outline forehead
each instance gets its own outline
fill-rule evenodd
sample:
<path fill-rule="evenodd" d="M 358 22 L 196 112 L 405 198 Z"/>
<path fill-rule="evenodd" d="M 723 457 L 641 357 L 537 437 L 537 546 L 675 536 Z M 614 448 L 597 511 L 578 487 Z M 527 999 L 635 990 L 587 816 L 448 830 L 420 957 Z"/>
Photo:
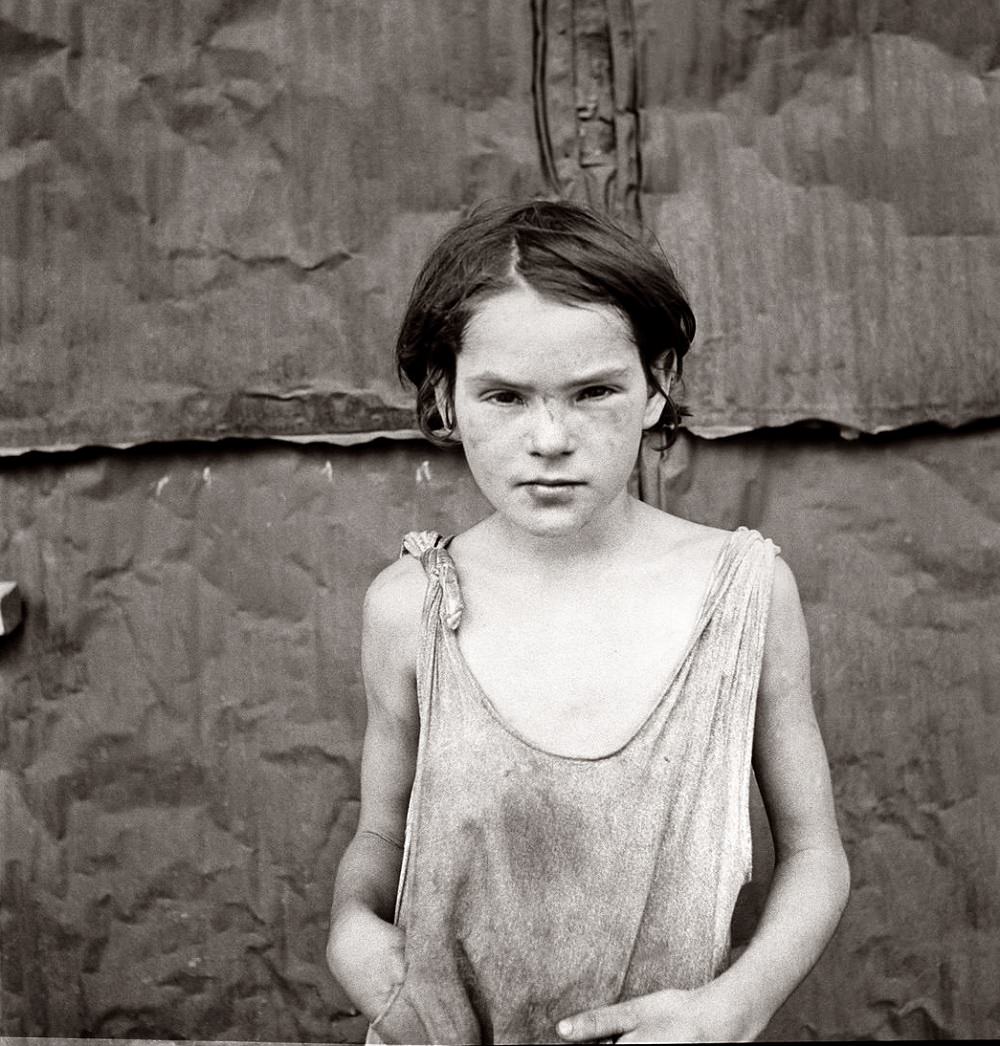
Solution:
<path fill-rule="evenodd" d="M 528 286 L 510 290 L 486 300 L 476 307 L 465 330 L 461 351 L 456 360 L 456 377 L 460 380 L 474 378 L 486 372 L 521 380 L 571 381 L 576 375 L 589 374 L 602 367 L 625 369 L 642 374 L 642 365 L 627 320 L 613 307 L 595 304 L 567 304 L 544 298 Z"/>

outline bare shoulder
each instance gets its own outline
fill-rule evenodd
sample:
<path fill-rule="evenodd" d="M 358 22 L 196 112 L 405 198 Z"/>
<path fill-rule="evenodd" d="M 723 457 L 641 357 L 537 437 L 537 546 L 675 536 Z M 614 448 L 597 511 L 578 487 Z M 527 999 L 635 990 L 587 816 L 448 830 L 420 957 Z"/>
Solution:
<path fill-rule="evenodd" d="M 362 658 L 369 698 L 399 691 L 399 687 L 388 681 L 411 679 L 415 674 L 422 606 L 426 587 L 425 574 L 418 560 L 406 555 L 384 568 L 370 584 L 364 599 L 362 638 Z"/>
<path fill-rule="evenodd" d="M 798 587 L 793 571 L 785 559 L 780 554 L 775 556 L 772 588 L 771 605 L 772 612 L 777 611 L 786 613 L 795 610 L 801 610 L 801 604 Z"/>
<path fill-rule="evenodd" d="M 808 635 L 798 587 L 793 571 L 784 558 L 778 554 L 775 558 L 765 640 L 765 681 L 778 677 L 783 678 L 789 675 L 800 676 L 804 670 L 808 673 L 809 648 Z"/>
<path fill-rule="evenodd" d="M 708 570 L 733 533 L 724 529 L 694 522 L 644 504 L 641 509 L 645 512 L 643 531 L 643 558 L 648 563 L 658 563 L 665 568 L 671 570 L 675 568 L 678 560 L 693 564 L 700 563 Z"/>
<path fill-rule="evenodd" d="M 420 611 L 426 587 L 426 576 L 418 560 L 411 556 L 403 556 L 387 566 L 373 579 L 365 595 L 364 610 L 366 624 L 387 629 L 398 635 L 399 631 L 419 626 Z"/>

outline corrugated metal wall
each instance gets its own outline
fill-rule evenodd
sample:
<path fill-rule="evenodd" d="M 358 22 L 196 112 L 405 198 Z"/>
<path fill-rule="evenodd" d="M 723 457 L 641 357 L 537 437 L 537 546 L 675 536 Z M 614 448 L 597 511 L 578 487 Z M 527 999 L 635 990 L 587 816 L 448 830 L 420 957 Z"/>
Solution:
<path fill-rule="evenodd" d="M 391 375 L 390 340 L 413 273 L 430 239 L 471 203 L 492 195 L 558 191 L 651 226 L 688 280 L 702 331 L 686 371 L 692 430 L 665 458 L 646 450 L 636 483 L 643 498 L 711 524 L 757 526 L 781 544 L 799 579 L 813 644 L 815 688 L 856 885 L 832 948 L 769 1029 L 778 1038 L 1000 1036 L 998 866 L 1000 699 L 995 635 L 1000 557 L 1000 436 L 990 420 L 952 432 L 936 426 L 1000 417 L 997 280 L 1000 273 L 1000 20 L 995 3 L 692 2 L 628 0 L 144 3 L 139 0 L 0 0 L 0 444 L 0 579 L 18 580 L 27 603 L 23 627 L 0 641 L 2 853 L 0 1033 L 329 1041 L 361 1033 L 322 959 L 333 872 L 355 825 L 363 702 L 357 660 L 360 597 L 408 528 L 459 529 L 485 511 L 460 458 L 410 438 L 413 414 Z M 743 936 L 766 886 L 767 842 L 759 833 L 760 868 L 737 922 Z M 767 427 L 817 418 L 833 427 Z M 398 438 L 345 447 L 381 432 Z"/>

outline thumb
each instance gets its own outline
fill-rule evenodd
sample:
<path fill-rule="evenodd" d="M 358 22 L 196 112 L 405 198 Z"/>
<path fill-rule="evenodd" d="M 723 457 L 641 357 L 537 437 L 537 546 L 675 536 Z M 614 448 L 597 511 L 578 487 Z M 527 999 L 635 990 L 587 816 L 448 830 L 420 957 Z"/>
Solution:
<path fill-rule="evenodd" d="M 563 1039 L 570 1041 L 584 1041 L 601 1039 L 634 1030 L 638 1025 L 638 1020 L 631 1005 L 626 1002 L 583 1012 L 559 1021 L 556 1030 Z"/>

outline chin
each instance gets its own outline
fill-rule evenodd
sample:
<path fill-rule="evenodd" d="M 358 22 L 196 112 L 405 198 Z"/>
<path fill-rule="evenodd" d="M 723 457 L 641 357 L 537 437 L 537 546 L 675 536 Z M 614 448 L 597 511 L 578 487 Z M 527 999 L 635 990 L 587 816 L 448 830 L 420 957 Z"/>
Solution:
<path fill-rule="evenodd" d="M 574 513 L 561 513 L 554 511 L 549 511 L 544 513 L 534 514 L 518 514 L 507 517 L 511 523 L 520 529 L 536 537 L 558 537 L 569 536 L 577 533 L 584 528 L 588 520 Z"/>

